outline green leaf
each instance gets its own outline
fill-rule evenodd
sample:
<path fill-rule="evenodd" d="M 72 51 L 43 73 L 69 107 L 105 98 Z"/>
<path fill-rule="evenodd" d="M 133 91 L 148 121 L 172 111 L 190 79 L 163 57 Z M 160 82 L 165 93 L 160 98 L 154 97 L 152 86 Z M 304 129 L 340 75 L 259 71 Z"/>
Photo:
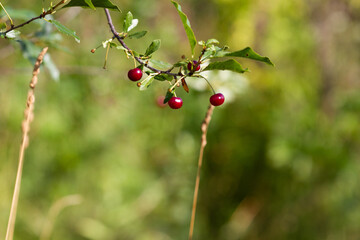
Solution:
<path fill-rule="evenodd" d="M 80 43 L 80 38 L 76 35 L 75 31 L 72 30 L 63 25 L 59 22 L 55 20 L 46 20 L 48 21 L 54 25 L 59 31 L 67 35 L 74 37 L 75 40 L 79 43 Z"/>
<path fill-rule="evenodd" d="M 150 66 L 163 70 L 167 70 L 171 68 L 172 66 L 173 65 L 166 62 L 161 61 L 152 59 L 150 59 L 149 62 L 150 62 Z"/>
<path fill-rule="evenodd" d="M 197 43 L 196 38 L 193 31 L 191 27 L 190 20 L 189 22 L 188 18 L 184 12 L 183 12 L 181 7 L 177 2 L 173 1 L 172 2 L 176 8 L 183 24 L 185 31 L 189 40 L 190 45 L 192 54 L 194 55 L 194 50 Z"/>
<path fill-rule="evenodd" d="M 174 79 L 173 76 L 166 74 L 159 74 L 155 76 L 154 79 L 160 81 L 172 81 Z"/>
<path fill-rule="evenodd" d="M 210 57 L 213 57 L 216 52 L 214 50 L 210 49 L 206 49 L 206 50 L 203 55 L 202 58 L 202 60 L 204 60 Z"/>
<path fill-rule="evenodd" d="M 246 48 L 242 50 L 225 54 L 225 56 L 234 57 L 240 57 L 247 58 L 263 62 L 268 64 L 272 66 L 274 66 L 274 65 L 268 57 L 264 57 L 258 54 L 249 47 Z"/>
<path fill-rule="evenodd" d="M 212 45 L 219 44 L 219 41 L 215 39 L 209 39 L 208 41 L 207 39 L 206 46 Z"/>
<path fill-rule="evenodd" d="M 120 9 L 109 0 L 91 0 L 92 3 L 95 8 L 106 8 L 114 10 L 121 11 Z M 89 4 L 85 1 L 87 0 L 71 0 L 67 5 L 62 8 L 75 7 L 79 7 L 90 8 Z"/>
<path fill-rule="evenodd" d="M 117 44 L 116 49 L 120 50 L 124 50 L 124 51 L 128 52 L 128 50 L 122 46 L 118 45 Z"/>
<path fill-rule="evenodd" d="M 154 80 L 154 75 L 150 75 L 142 81 L 139 89 L 141 90 L 139 91 L 143 91 L 147 90 L 147 88 L 151 85 Z"/>
<path fill-rule="evenodd" d="M 149 56 L 159 49 L 161 44 L 161 40 L 154 40 L 147 49 L 145 53 L 145 56 Z"/>
<path fill-rule="evenodd" d="M 245 69 L 243 69 L 240 64 L 236 61 L 232 59 L 231 59 L 223 62 L 214 62 L 209 64 L 203 71 L 218 70 L 227 70 L 239 73 L 243 73 L 249 70 Z"/>
<path fill-rule="evenodd" d="M 124 20 L 123 26 L 123 30 L 124 32 L 128 32 L 128 30 L 131 25 L 133 20 L 133 16 L 131 12 L 129 11 L 126 16 Z"/>
<path fill-rule="evenodd" d="M 168 89 L 165 97 L 165 98 L 163 102 L 165 105 L 174 95 L 174 91 L 170 92 L 169 91 Z"/>
<path fill-rule="evenodd" d="M 85 0 L 86 4 L 91 8 L 94 10 L 96 10 L 96 9 L 91 0 Z"/>
<path fill-rule="evenodd" d="M 129 57 L 132 57 L 132 55 L 136 57 L 140 57 L 140 54 L 137 52 L 133 50 L 131 50 L 131 54 L 128 50 L 127 52 L 129 55 Z"/>
<path fill-rule="evenodd" d="M 225 46 L 222 48 L 221 48 L 217 46 L 211 45 L 206 50 L 202 58 L 202 60 L 204 60 L 208 58 L 225 57 L 227 53 L 229 53 L 230 52 L 226 51 L 228 48 L 229 47 Z"/>
<path fill-rule="evenodd" d="M 134 38 L 138 39 L 141 38 L 147 34 L 147 31 L 139 31 L 141 32 L 136 32 L 132 34 L 130 34 L 127 36 L 131 39 Z"/>
<path fill-rule="evenodd" d="M 127 30 L 129 32 L 137 26 L 139 21 L 138 19 L 133 19 L 131 24 Z"/>
<path fill-rule="evenodd" d="M 22 40 L 18 39 L 20 40 L 15 40 L 20 44 L 20 48 L 22 52 L 24 58 L 28 59 L 31 62 L 32 66 L 36 62 L 38 55 L 41 50 L 41 48 L 37 46 L 32 42 L 28 40 Z M 44 57 L 44 66 L 46 67 L 50 74 L 53 80 L 58 81 L 60 76 L 60 72 L 52 60 L 49 53 L 47 53 Z"/>
<path fill-rule="evenodd" d="M 109 43 L 110 47 L 110 48 L 114 48 L 112 47 L 116 48 L 119 46 L 115 43 L 111 42 Z"/>
<path fill-rule="evenodd" d="M 172 65 L 175 67 L 184 67 L 188 65 L 188 62 L 186 61 L 180 61 Z"/>

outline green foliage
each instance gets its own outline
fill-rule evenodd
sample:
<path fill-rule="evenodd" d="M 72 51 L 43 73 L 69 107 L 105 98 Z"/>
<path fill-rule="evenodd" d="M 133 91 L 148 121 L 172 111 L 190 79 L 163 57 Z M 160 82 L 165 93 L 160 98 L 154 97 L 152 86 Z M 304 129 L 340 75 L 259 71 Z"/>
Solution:
<path fill-rule="evenodd" d="M 146 50 L 145 54 L 143 55 L 145 56 L 149 56 L 151 55 L 159 49 L 161 44 L 161 40 L 157 39 L 158 40 L 153 40 L 152 42 Z"/>
<path fill-rule="evenodd" d="M 232 59 L 222 62 L 214 62 L 209 64 L 204 70 L 204 71 L 219 70 L 227 70 L 239 73 L 243 73 L 248 71 L 247 69 L 243 69 L 240 64 L 236 61 Z"/>
<path fill-rule="evenodd" d="M 147 89 L 152 83 L 155 79 L 154 80 L 154 76 L 155 75 L 151 74 L 145 78 L 141 83 L 140 87 L 139 88 L 140 91 L 143 91 Z"/>
<path fill-rule="evenodd" d="M 92 0 L 85 0 L 85 2 L 91 9 L 96 10 L 95 6 L 93 5 Z"/>
<path fill-rule="evenodd" d="M 63 7 L 64 8 L 81 6 L 79 7 L 89 8 L 93 8 L 91 9 L 98 8 L 107 8 L 113 10 L 120 11 L 120 9 L 109 0 L 71 0 L 68 4 Z"/>
<path fill-rule="evenodd" d="M 32 42 L 28 40 L 24 39 L 19 39 L 15 41 L 19 44 L 24 58 L 28 59 L 31 63 L 31 64 L 35 64 L 36 59 L 41 49 L 39 46 L 37 46 Z M 52 60 L 51 55 L 48 53 L 44 58 L 43 62 L 53 80 L 58 81 L 60 78 L 60 73 L 58 69 Z"/>
<path fill-rule="evenodd" d="M 190 44 L 192 54 L 194 54 L 195 47 L 197 42 L 196 39 L 195 35 L 191 27 L 190 21 L 189 20 L 185 13 L 183 12 L 181 7 L 177 2 L 173 1 L 172 2 L 176 8 L 183 24 L 184 28 Z"/>
<path fill-rule="evenodd" d="M 259 61 L 264 62 L 272 66 L 274 66 L 274 65 L 268 57 L 263 57 L 261 56 L 255 52 L 249 47 L 246 48 L 242 50 L 225 54 L 225 56 L 232 57 L 238 57 L 247 58 Z"/>
<path fill-rule="evenodd" d="M 133 23 L 133 16 L 131 12 L 128 12 L 124 20 L 123 26 L 123 30 L 125 33 L 128 32 L 130 27 Z"/>
<path fill-rule="evenodd" d="M 167 92 L 164 99 L 163 103 L 166 104 L 174 95 L 174 91 L 167 91 Z"/>
<path fill-rule="evenodd" d="M 162 70 L 167 70 L 171 68 L 172 66 L 172 65 L 166 62 L 160 61 L 161 60 L 150 59 L 149 62 L 151 66 Z"/>
<path fill-rule="evenodd" d="M 49 19 L 51 20 L 46 20 L 51 23 L 62 33 L 73 37 L 76 41 L 76 42 L 80 43 L 80 39 L 76 34 L 76 32 L 70 29 L 63 25 L 58 21 L 57 20 L 53 20 Z"/>
<path fill-rule="evenodd" d="M 128 38 L 132 39 L 133 38 L 139 39 L 143 37 L 147 34 L 147 31 L 139 31 L 141 32 L 136 32 L 128 35 Z"/>
<path fill-rule="evenodd" d="M 155 80 L 162 81 L 172 81 L 173 79 L 173 77 L 167 74 L 158 74 L 154 76 Z"/>
<path fill-rule="evenodd" d="M 235 101 L 215 114 L 214 126 L 209 133 L 209 144 L 214 144 L 205 151 L 205 174 L 209 176 L 213 166 L 220 178 L 212 178 L 213 197 L 204 197 L 208 190 L 200 195 L 204 204 L 200 211 L 196 231 L 205 239 L 227 239 L 240 238 L 235 233 L 232 238 L 216 236 L 220 228 L 227 230 L 225 226 L 246 194 L 259 193 L 255 186 L 248 192 L 238 187 L 238 183 L 256 182 L 261 190 L 265 181 L 258 172 L 259 179 L 243 178 L 247 171 L 255 174 L 251 167 L 262 160 L 264 149 L 271 134 L 264 125 L 273 123 L 268 119 L 278 96 L 277 92 L 271 94 L 262 90 L 251 92 L 247 78 L 258 79 L 257 73 L 267 75 L 268 71 L 255 68 L 254 74 L 240 77 L 231 73 L 218 75 L 217 70 L 229 70 L 240 74 L 246 71 L 238 62 L 232 59 L 211 63 L 205 68 L 208 61 L 218 57 L 240 57 L 239 53 L 234 56 L 226 56 L 228 47 L 213 38 L 199 43 L 202 47 L 199 56 L 202 68 L 198 73 L 187 69 L 188 63 L 199 59 L 194 56 L 175 59 L 183 54 L 180 50 L 181 43 L 166 31 L 177 26 L 171 22 L 164 23 L 162 13 L 145 19 L 152 11 L 142 6 L 147 4 L 164 10 L 163 2 L 145 0 L 140 3 L 133 1 L 122 3 L 139 16 L 152 32 L 151 39 L 157 35 L 167 37 L 163 53 L 170 58 L 169 62 L 152 59 L 152 55 L 160 48 L 160 40 L 154 40 L 142 55 L 125 47 L 110 34 L 102 13 L 92 15 L 89 22 L 80 18 L 70 22 L 72 27 L 84 30 L 84 36 L 92 36 L 78 48 L 56 31 L 55 27 L 62 33 L 78 39 L 76 33 L 49 17 L 49 22 L 38 20 L 13 40 L 0 42 L 20 44 L 23 55 L 30 60 L 34 60 L 42 46 L 50 46 L 56 55 L 55 63 L 62 66 L 62 82 L 46 81 L 48 72 L 57 80 L 59 72 L 48 53 L 44 60 L 47 74 L 41 73 L 37 93 L 37 99 L 34 125 L 27 158 L 31 164 L 24 168 L 25 181 L 22 206 L 16 232 L 18 239 L 38 239 L 42 221 L 46 222 L 47 211 L 57 199 L 67 194 L 80 193 L 84 199 L 84 204 L 74 207 L 72 211 L 64 211 L 57 217 L 53 235 L 54 239 L 175 239 L 186 234 L 190 212 L 195 162 L 199 141 L 199 127 L 210 95 L 209 88 L 204 88 L 205 93 L 199 94 L 200 89 L 196 88 L 182 98 L 187 102 L 181 114 L 158 108 L 153 102 L 159 103 L 158 96 L 166 93 L 164 104 L 173 96 L 184 93 L 176 84 L 186 80 L 189 84 L 203 82 L 202 71 L 209 71 L 206 76 L 216 89 L 229 92 L 240 98 L 246 93 L 249 101 Z M 0 129 L 0 159 L 14 159 L 26 89 L 23 84 L 29 80 L 21 71 L 10 71 L 12 81 L 8 80 L 9 72 L 5 71 L 0 86 L 3 92 L 0 96 L 3 106 L 0 110 L 0 126 L 7 126 Z M 146 31 L 130 32 L 138 23 L 129 11 L 122 22 L 117 14 L 114 22 L 121 38 L 125 42 L 146 36 Z M 140 83 L 140 91 L 148 90 L 140 95 L 131 83 L 125 79 L 127 70 L 133 67 L 134 55 L 144 61 L 136 64 L 147 74 Z M 196 39 L 188 19 L 177 2 L 173 2 L 180 16 L 190 43 L 191 53 L 195 53 Z M 72 0 L 66 7 L 79 6 L 93 9 L 113 6 L 113 10 L 119 9 L 109 1 Z M 26 65 L 13 54 L 1 65 L 5 69 L 22 69 Z M 110 52 L 107 72 L 101 69 L 103 57 L 107 48 L 124 51 L 130 62 L 117 52 Z M 203 36 L 211 33 L 224 42 L 231 42 L 221 28 L 215 32 L 206 31 L 199 34 Z M 223 203 L 231 203 L 215 210 L 210 218 L 205 218 L 208 207 L 213 207 L 213 199 L 217 199 L 217 207 Z M 4 184 L 3 189 L 3 209 L 7 208 L 11 187 Z M 143 53 L 145 41 L 133 41 L 128 44 Z M 63 44 L 72 49 L 71 54 L 64 54 L 57 51 Z M 101 22 L 107 27 L 89 27 L 91 21 Z M 0 179 L 2 183 L 9 183 L 11 176 L 1 174 Z M 198 6 L 210 7 L 215 3 L 199 1 Z M 0 167 L 6 171 L 14 171 L 4 161 Z M 198 11 L 193 17 L 202 22 L 204 16 Z M 98 45 L 97 52 L 92 55 L 87 51 Z M 148 67 L 168 71 L 161 74 Z M 213 19 L 205 24 L 217 26 Z M 149 88 L 155 80 L 160 81 L 155 83 L 156 88 Z M 227 84 L 244 83 L 226 88 Z M 266 91 L 268 85 L 259 83 Z M 240 196 L 230 195 L 241 191 Z M 141 8 L 132 10 L 139 3 Z M 220 131 L 225 124 L 227 131 Z M 233 41 L 231 45 L 242 45 Z M 244 122 L 242 114 L 248 117 Z M 174 77 L 170 73 L 182 75 Z M 33 31 L 35 26 L 41 29 Z M 253 58 L 262 57 L 255 54 Z"/>

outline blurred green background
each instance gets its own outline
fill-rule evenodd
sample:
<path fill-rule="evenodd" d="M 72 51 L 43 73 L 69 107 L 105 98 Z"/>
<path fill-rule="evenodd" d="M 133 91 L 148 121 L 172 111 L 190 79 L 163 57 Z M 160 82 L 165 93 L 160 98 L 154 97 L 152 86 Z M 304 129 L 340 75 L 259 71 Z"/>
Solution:
<path fill-rule="evenodd" d="M 236 51 L 250 45 L 259 53 L 270 57 L 275 64 L 275 68 L 248 60 L 241 60 L 242 65 L 251 69 L 250 73 L 240 75 L 223 72 L 210 75 L 210 80 L 216 89 L 221 90 L 229 101 L 215 110 L 208 134 L 208 144 L 205 154 L 194 239 L 222 240 L 341 239 L 360 239 L 360 85 L 360 2 L 356 0 L 184 0 L 179 2 L 189 17 L 198 40 L 216 38 Z M 66 35 L 48 50 L 61 75 L 59 81 L 53 81 L 48 70 L 42 70 L 36 92 L 35 118 L 30 133 L 30 145 L 26 152 L 22 186 L 15 231 L 15 240 L 39 239 L 41 234 L 51 233 L 50 239 L 81 239 L 158 240 L 187 239 L 201 132 L 200 126 L 208 105 L 209 89 L 204 89 L 193 79 L 189 95 L 182 90 L 178 93 L 184 100 L 184 107 L 177 111 L 157 106 L 156 99 L 165 93 L 167 86 L 157 81 L 146 92 L 140 92 L 134 83 L 127 80 L 127 72 L 134 64 L 119 51 L 111 50 L 107 70 L 102 69 L 105 53 L 104 48 L 91 55 L 90 50 L 111 36 L 102 10 L 93 11 L 74 8 L 57 12 L 53 17 L 75 31 L 81 37 L 81 45 Z M 32 66 L 23 56 L 18 43 L 0 39 L 0 239 L 5 235 L 17 165 L 18 153 L 21 137 L 21 126 Z M 153 39 L 162 39 L 162 47 L 153 57 L 175 63 L 183 54 L 190 55 L 187 39 L 175 9 L 168 0 L 113 0 L 124 12 L 111 12 L 115 24 L 120 31 L 124 14 L 130 10 L 140 22 L 136 30 L 149 30 L 145 39 L 127 41 L 130 47 L 142 52 Z M 26 9 L 39 13 L 43 5 L 48 7 L 49 1 L 4 0 L 3 4 L 10 9 Z M 45 26 L 34 23 L 22 29 L 23 37 L 41 47 L 45 45 L 29 34 Z M 68 48 L 68 53 L 58 49 L 60 45 Z M 54 220 L 53 230 L 50 223 Z"/>

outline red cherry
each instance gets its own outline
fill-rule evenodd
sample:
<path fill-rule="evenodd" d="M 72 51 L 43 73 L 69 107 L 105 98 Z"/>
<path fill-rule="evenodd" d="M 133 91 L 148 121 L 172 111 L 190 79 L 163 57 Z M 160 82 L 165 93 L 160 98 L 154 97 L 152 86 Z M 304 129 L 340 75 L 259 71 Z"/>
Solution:
<path fill-rule="evenodd" d="M 191 62 L 188 63 L 187 67 L 189 71 L 195 70 L 194 69 L 195 67 L 198 63 L 199 62 L 194 60 L 191 64 Z M 199 71 L 200 69 L 200 64 L 197 66 L 195 71 Z"/>
<path fill-rule="evenodd" d="M 128 74 L 128 78 L 132 81 L 137 81 L 141 79 L 143 74 L 141 69 L 137 68 L 136 68 L 129 70 Z"/>
<path fill-rule="evenodd" d="M 223 94 L 222 93 L 218 93 L 213 95 L 210 97 L 210 103 L 214 106 L 219 106 L 223 104 L 225 100 L 225 98 Z"/>
<path fill-rule="evenodd" d="M 168 101 L 168 106 L 169 104 L 170 108 L 174 109 L 178 109 L 181 108 L 183 104 L 183 100 L 181 98 L 177 97 L 173 97 Z"/>

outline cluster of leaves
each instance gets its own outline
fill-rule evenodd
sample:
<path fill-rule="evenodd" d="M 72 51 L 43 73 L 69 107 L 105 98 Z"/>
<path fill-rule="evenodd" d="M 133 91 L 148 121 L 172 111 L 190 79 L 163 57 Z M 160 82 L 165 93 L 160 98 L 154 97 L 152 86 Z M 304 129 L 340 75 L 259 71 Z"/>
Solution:
<path fill-rule="evenodd" d="M 38 26 L 37 30 L 31 33 L 23 36 L 19 30 L 11 30 L 5 34 L 1 34 L 1 32 L 5 32 L 7 30 L 7 26 L 5 22 L 0 23 L 0 37 L 8 39 L 22 51 L 23 57 L 29 60 L 33 64 L 34 64 L 38 55 L 41 50 L 41 45 L 45 45 L 66 51 L 69 49 L 61 46 L 62 35 L 55 31 L 49 22 L 43 21 L 33 21 Z M 29 10 L 23 10 L 7 9 L 8 12 L 14 19 L 26 21 L 27 20 L 36 17 L 35 13 Z M 53 61 L 50 54 L 47 54 L 44 59 L 44 64 L 49 71 L 50 75 L 55 80 L 59 80 L 60 73 Z M 49 18 L 52 21 L 56 21 Z"/>
<path fill-rule="evenodd" d="M 41 49 L 40 46 L 44 45 L 68 52 L 70 52 L 67 48 L 61 45 L 62 36 L 57 32 L 53 30 L 56 29 L 61 33 L 73 37 L 80 44 L 80 39 L 76 34 L 76 32 L 68 28 L 58 21 L 53 19 L 52 15 L 56 12 L 57 8 L 66 3 L 66 0 L 62 0 L 55 6 L 52 5 L 47 9 L 43 11 L 40 15 L 36 15 L 33 11 L 23 9 L 17 10 L 9 8 L 0 13 L 0 37 L 12 40 L 13 43 L 19 45 L 24 57 L 34 64 L 37 56 Z M 118 11 L 121 10 L 109 0 L 71 0 L 68 4 L 63 7 L 64 8 L 79 6 L 84 7 L 88 7 L 93 9 L 100 8 L 106 8 Z M 49 72 L 54 80 L 59 80 L 60 73 L 56 66 L 53 62 L 49 53 L 44 57 L 44 65 L 48 68 Z M 27 35 L 22 35 L 20 29 L 24 25 L 33 22 L 40 27 L 35 31 Z M 14 19 L 24 21 L 22 24 L 17 25 L 13 25 L 12 19 L 8 19 L 12 22 L 10 27 L 5 20 L 6 15 Z"/>
<path fill-rule="evenodd" d="M 247 58 L 273 65 L 269 58 L 261 56 L 248 47 L 242 50 L 231 52 L 227 46 L 220 47 L 219 41 L 215 39 L 210 39 L 206 41 L 197 41 L 189 20 L 187 16 L 182 10 L 181 6 L 177 2 L 172 1 L 179 15 L 189 41 L 192 57 L 188 58 L 185 57 L 179 61 L 173 64 L 157 60 L 152 58 L 153 54 L 160 48 L 161 40 L 153 40 L 144 53 L 139 53 L 129 48 L 123 40 L 127 38 L 132 39 L 138 39 L 146 35 L 147 31 L 131 32 L 139 23 L 138 19 L 134 19 L 132 13 L 128 12 L 125 17 L 123 25 L 123 32 L 114 34 L 112 38 L 105 40 L 101 46 L 108 49 L 113 48 L 124 51 L 128 58 L 132 58 L 139 63 L 138 67 L 146 73 L 147 77 L 138 84 L 140 90 L 145 90 L 151 85 L 154 80 L 165 81 L 170 84 L 164 102 L 165 104 L 171 97 L 176 96 L 176 87 L 182 85 L 186 92 L 190 92 L 186 82 L 186 78 L 191 77 L 207 79 L 200 73 L 205 71 L 222 70 L 227 70 L 239 73 L 243 73 L 249 70 L 247 68 L 243 68 L 235 58 Z M 38 31 L 33 33 L 37 38 L 38 41 L 44 42 L 48 45 L 59 48 L 59 43 L 60 37 L 49 28 L 47 23 L 52 24 L 56 29 L 62 33 L 73 37 L 79 44 L 80 40 L 76 33 L 51 17 L 57 7 L 67 1 L 63 0 L 56 5 L 51 7 L 45 12 L 37 18 L 45 21 L 36 21 L 42 28 Z M 12 25 L 9 30 L 4 22 L 0 31 L 0 37 L 12 39 L 19 43 L 23 52 L 24 56 L 33 61 L 38 51 L 37 43 L 29 40 L 21 35 L 17 28 Z M 118 11 L 122 11 L 109 0 L 72 0 L 62 8 L 75 7 L 81 7 L 93 9 L 100 8 L 104 8 Z M 56 73 L 54 77 L 56 80 L 59 74 L 49 56 L 45 63 L 46 65 L 51 66 L 50 72 Z M 195 49 L 197 45 L 201 46 L 201 51 L 198 57 L 194 59 Z M 25 18 L 29 19 L 34 18 L 34 13 L 28 14 Z M 13 11 L 11 15 L 16 16 L 20 12 Z M 120 44 L 113 42 L 116 37 Z M 197 66 L 201 66 L 200 70 L 196 71 Z"/>
<path fill-rule="evenodd" d="M 204 71 L 223 70 L 227 70 L 239 73 L 243 73 L 249 70 L 244 68 L 233 58 L 247 58 L 263 62 L 268 64 L 273 65 L 269 58 L 261 56 L 248 47 L 242 50 L 233 52 L 229 51 L 227 46 L 220 47 L 219 41 L 215 39 L 210 39 L 206 41 L 197 41 L 189 20 L 187 16 L 182 10 L 181 6 L 177 2 L 172 1 L 180 17 L 190 44 L 192 58 L 185 58 L 173 64 L 154 59 L 151 56 L 160 48 L 161 40 L 153 40 L 144 53 L 139 53 L 128 48 L 122 40 L 119 45 L 113 42 L 114 37 L 103 42 L 103 48 L 110 47 L 125 51 L 127 57 L 131 57 L 141 65 L 136 66 L 143 70 L 148 76 L 137 85 L 141 91 L 145 90 L 152 84 L 154 80 L 162 81 L 166 81 L 170 84 L 164 102 L 165 103 L 169 101 L 171 97 L 176 96 L 176 87 L 182 85 L 186 92 L 190 92 L 185 79 L 188 77 L 206 78 L 200 73 Z M 132 12 L 128 12 L 124 20 L 123 30 L 118 36 L 123 40 L 126 38 L 141 38 L 148 32 L 144 31 L 129 33 L 138 25 L 138 20 L 133 18 Z M 198 57 L 194 58 L 195 49 L 198 44 L 202 49 Z M 197 71 L 196 66 L 206 66 Z M 221 58 L 231 58 L 223 60 Z M 188 67 L 189 65 L 194 67 Z"/>

